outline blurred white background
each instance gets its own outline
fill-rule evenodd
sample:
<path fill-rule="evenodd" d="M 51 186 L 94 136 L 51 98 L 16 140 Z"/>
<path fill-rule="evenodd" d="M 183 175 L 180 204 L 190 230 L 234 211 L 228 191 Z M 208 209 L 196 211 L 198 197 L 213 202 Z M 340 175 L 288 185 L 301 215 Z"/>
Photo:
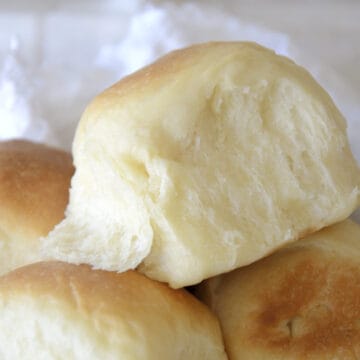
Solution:
<path fill-rule="evenodd" d="M 193 1 L 147 1 L 143 0 L 123 1 L 97 1 L 93 0 L 71 1 L 40 1 L 0 0 L 0 139 L 22 136 L 70 149 L 76 125 L 86 104 L 99 92 L 126 74 L 151 61 L 156 57 L 172 49 L 196 42 L 212 40 L 253 40 L 291 57 L 307 68 L 331 94 L 349 122 L 349 133 L 353 149 L 360 161 L 360 0 L 321 0 L 315 1 L 285 0 Z"/>

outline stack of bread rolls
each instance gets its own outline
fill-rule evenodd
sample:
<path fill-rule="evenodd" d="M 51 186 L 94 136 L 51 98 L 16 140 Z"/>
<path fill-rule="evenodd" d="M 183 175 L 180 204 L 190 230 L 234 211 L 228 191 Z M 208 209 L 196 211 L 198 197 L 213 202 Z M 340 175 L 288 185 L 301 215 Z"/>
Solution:
<path fill-rule="evenodd" d="M 360 265 L 358 261 L 360 226 L 347 219 L 360 204 L 360 170 L 351 152 L 346 133 L 346 122 L 329 96 L 308 72 L 288 59 L 253 43 L 235 42 L 216 42 L 197 45 L 170 53 L 153 64 L 125 78 L 95 98 L 85 111 L 76 131 L 73 147 L 75 169 L 65 218 L 41 241 L 42 249 L 33 260 L 48 260 L 16 269 L 0 278 L 0 359 L 31 359 L 34 352 L 42 359 L 309 359 L 351 359 L 360 357 Z M 25 246 L 15 245 L 9 259 L 27 251 Z M 205 304 L 182 288 L 195 284 L 195 293 Z M 48 205 L 56 201 L 49 196 Z"/>

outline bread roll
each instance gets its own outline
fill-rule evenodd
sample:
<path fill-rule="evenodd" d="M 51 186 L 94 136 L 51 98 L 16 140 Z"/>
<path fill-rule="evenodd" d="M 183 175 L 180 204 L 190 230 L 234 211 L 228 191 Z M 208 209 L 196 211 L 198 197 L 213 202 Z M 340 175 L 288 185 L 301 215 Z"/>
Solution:
<path fill-rule="evenodd" d="M 230 360 L 321 360 L 351 360 L 360 358 L 360 226 L 349 220 L 325 229 L 283 249 L 278 252 L 247 267 L 214 278 L 201 285 L 200 295 L 219 317 L 224 336 L 225 346 Z"/>
<path fill-rule="evenodd" d="M 40 237 L 47 235 L 52 228 L 63 219 L 66 206 L 68 202 L 68 196 L 70 184 L 70 180 L 74 170 L 71 155 L 62 151 L 39 144 L 26 141 L 15 140 L 11 141 L 0 142 L 0 275 L 19 266 L 40 260 Z"/>
<path fill-rule="evenodd" d="M 349 149 L 345 121 L 328 95 L 305 70 L 285 58 L 254 43 L 206 43 L 173 52 L 151 65 L 124 79 L 98 96 L 86 110 L 77 129 L 73 150 L 76 172 L 72 185 L 67 217 L 49 236 L 44 251 L 58 259 L 78 263 L 84 262 L 103 269 L 121 271 L 136 267 L 151 278 L 167 282 L 174 288 L 194 284 L 208 277 L 246 265 L 268 254 L 281 246 L 349 216 L 359 203 L 360 171 Z"/>
<path fill-rule="evenodd" d="M 0 356 L 1 360 L 28 359 L 65 359 L 108 360 L 112 359 L 131 360 L 158 360 L 162 359 L 185 360 L 210 360 L 227 359 L 223 346 L 219 324 L 215 317 L 206 306 L 184 290 L 174 290 L 165 285 L 149 279 L 143 275 L 133 271 L 120 274 L 112 272 L 91 270 L 86 264 L 78 266 L 59 262 L 44 262 L 30 265 L 16 270 L 0 278 Z"/>

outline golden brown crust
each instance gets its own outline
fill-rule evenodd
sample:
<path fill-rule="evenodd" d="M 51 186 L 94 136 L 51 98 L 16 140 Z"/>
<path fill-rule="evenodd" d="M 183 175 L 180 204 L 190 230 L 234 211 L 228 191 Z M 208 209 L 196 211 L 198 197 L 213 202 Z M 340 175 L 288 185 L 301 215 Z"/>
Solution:
<path fill-rule="evenodd" d="M 0 229 L 9 236 L 24 236 L 35 238 L 46 235 L 64 216 L 64 211 L 68 201 L 68 192 L 71 177 L 74 171 L 71 154 L 44 145 L 22 140 L 14 140 L 0 143 Z"/>
<path fill-rule="evenodd" d="M 6 354 L 8 358 L 25 358 L 18 355 L 26 354 L 30 351 L 41 351 L 44 357 L 69 358 L 79 358 L 79 354 L 88 359 L 110 358 L 115 359 L 206 359 L 223 360 L 227 358 L 224 350 L 218 321 L 208 308 L 185 290 L 174 290 L 162 283 L 154 281 L 135 271 L 121 273 L 93 270 L 88 265 L 76 265 L 59 262 L 40 262 L 17 269 L 0 278 L 0 350 L 7 340 L 7 333 L 12 334 L 9 348 L 0 354 Z M 37 330 L 29 329 L 29 323 Z M 30 335 L 32 341 L 28 341 Z"/>
<path fill-rule="evenodd" d="M 298 354 L 302 356 L 309 353 L 323 353 L 325 348 L 327 352 L 334 352 L 339 348 L 348 348 L 360 343 L 360 330 L 359 326 L 360 310 L 360 269 L 358 264 L 350 263 L 329 257 L 314 257 L 309 253 L 309 260 L 305 254 L 298 259 L 288 254 L 286 261 L 294 262 L 294 266 L 288 271 L 283 273 L 279 280 L 271 290 L 260 291 L 254 302 L 259 303 L 258 311 L 250 315 L 254 325 L 248 335 L 248 341 L 256 347 L 265 347 L 273 351 L 289 352 Z M 270 264 L 263 263 L 267 272 L 278 274 L 276 262 L 281 261 L 279 258 Z"/>
<path fill-rule="evenodd" d="M 113 314 L 118 313 L 120 309 L 130 306 L 135 301 L 151 306 L 153 296 L 160 294 L 164 304 L 169 300 L 205 316 L 210 320 L 213 316 L 208 311 L 205 306 L 185 290 L 175 290 L 162 283 L 154 281 L 135 271 L 120 273 L 98 270 L 93 270 L 87 265 L 77 265 L 56 261 L 48 261 L 29 265 L 16 269 L 0 278 L 0 291 L 2 295 L 9 293 L 13 296 L 24 293 L 30 293 L 34 296 L 48 294 L 57 299 L 75 306 L 79 305 L 79 298 L 82 298 L 81 307 L 86 308 L 89 312 L 93 312 L 102 307 L 106 313 Z M 162 307 L 159 302 L 152 305 Z"/>
<path fill-rule="evenodd" d="M 266 258 L 246 267 L 213 279 L 201 288 L 200 295 L 214 310 L 218 315 L 224 331 L 225 343 L 231 359 L 351 359 L 360 357 L 360 227 L 356 224 L 347 221 L 325 229 Z"/>

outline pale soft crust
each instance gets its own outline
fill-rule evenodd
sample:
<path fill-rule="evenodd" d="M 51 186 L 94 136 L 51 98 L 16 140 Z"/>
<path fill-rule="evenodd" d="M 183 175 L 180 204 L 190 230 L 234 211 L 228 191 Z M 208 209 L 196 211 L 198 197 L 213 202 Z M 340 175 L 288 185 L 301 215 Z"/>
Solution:
<path fill-rule="evenodd" d="M 23 140 L 0 142 L 0 274 L 15 268 L 41 259 L 40 248 L 40 237 L 47 235 L 50 230 L 64 218 L 64 213 L 69 197 L 70 180 L 74 171 L 71 154 L 44 145 Z"/>
<path fill-rule="evenodd" d="M 30 265 L 16 270 L 0 278 L 0 358 L 4 360 L 23 359 L 42 359 L 79 359 L 96 360 L 100 359 L 145 360 L 173 359 L 175 360 L 226 359 L 219 325 L 217 320 L 208 308 L 184 290 L 174 290 L 163 284 L 149 279 L 134 271 L 117 273 L 90 269 L 87 265 L 75 265 L 59 262 L 43 262 Z"/>
<path fill-rule="evenodd" d="M 177 287 L 198 283 L 205 278 L 246 265 L 303 236 L 348 217 L 359 204 L 359 169 L 350 151 L 346 133 L 345 121 L 327 94 L 306 71 L 289 60 L 254 43 L 208 43 L 173 52 L 151 65 L 124 79 L 97 97 L 86 110 L 77 129 L 73 150 L 76 171 L 72 185 L 67 217 L 47 239 L 43 251 L 59 259 L 77 263 L 87 262 L 98 268 L 120 271 L 136 267 L 150 277 Z"/>
<path fill-rule="evenodd" d="M 254 360 L 319 360 L 351 360 L 360 358 L 360 226 L 350 221 L 346 221 L 322 230 L 281 250 L 274 254 L 251 265 L 206 281 L 198 288 L 198 294 L 217 314 L 223 330 L 225 345 L 229 359 Z"/>

